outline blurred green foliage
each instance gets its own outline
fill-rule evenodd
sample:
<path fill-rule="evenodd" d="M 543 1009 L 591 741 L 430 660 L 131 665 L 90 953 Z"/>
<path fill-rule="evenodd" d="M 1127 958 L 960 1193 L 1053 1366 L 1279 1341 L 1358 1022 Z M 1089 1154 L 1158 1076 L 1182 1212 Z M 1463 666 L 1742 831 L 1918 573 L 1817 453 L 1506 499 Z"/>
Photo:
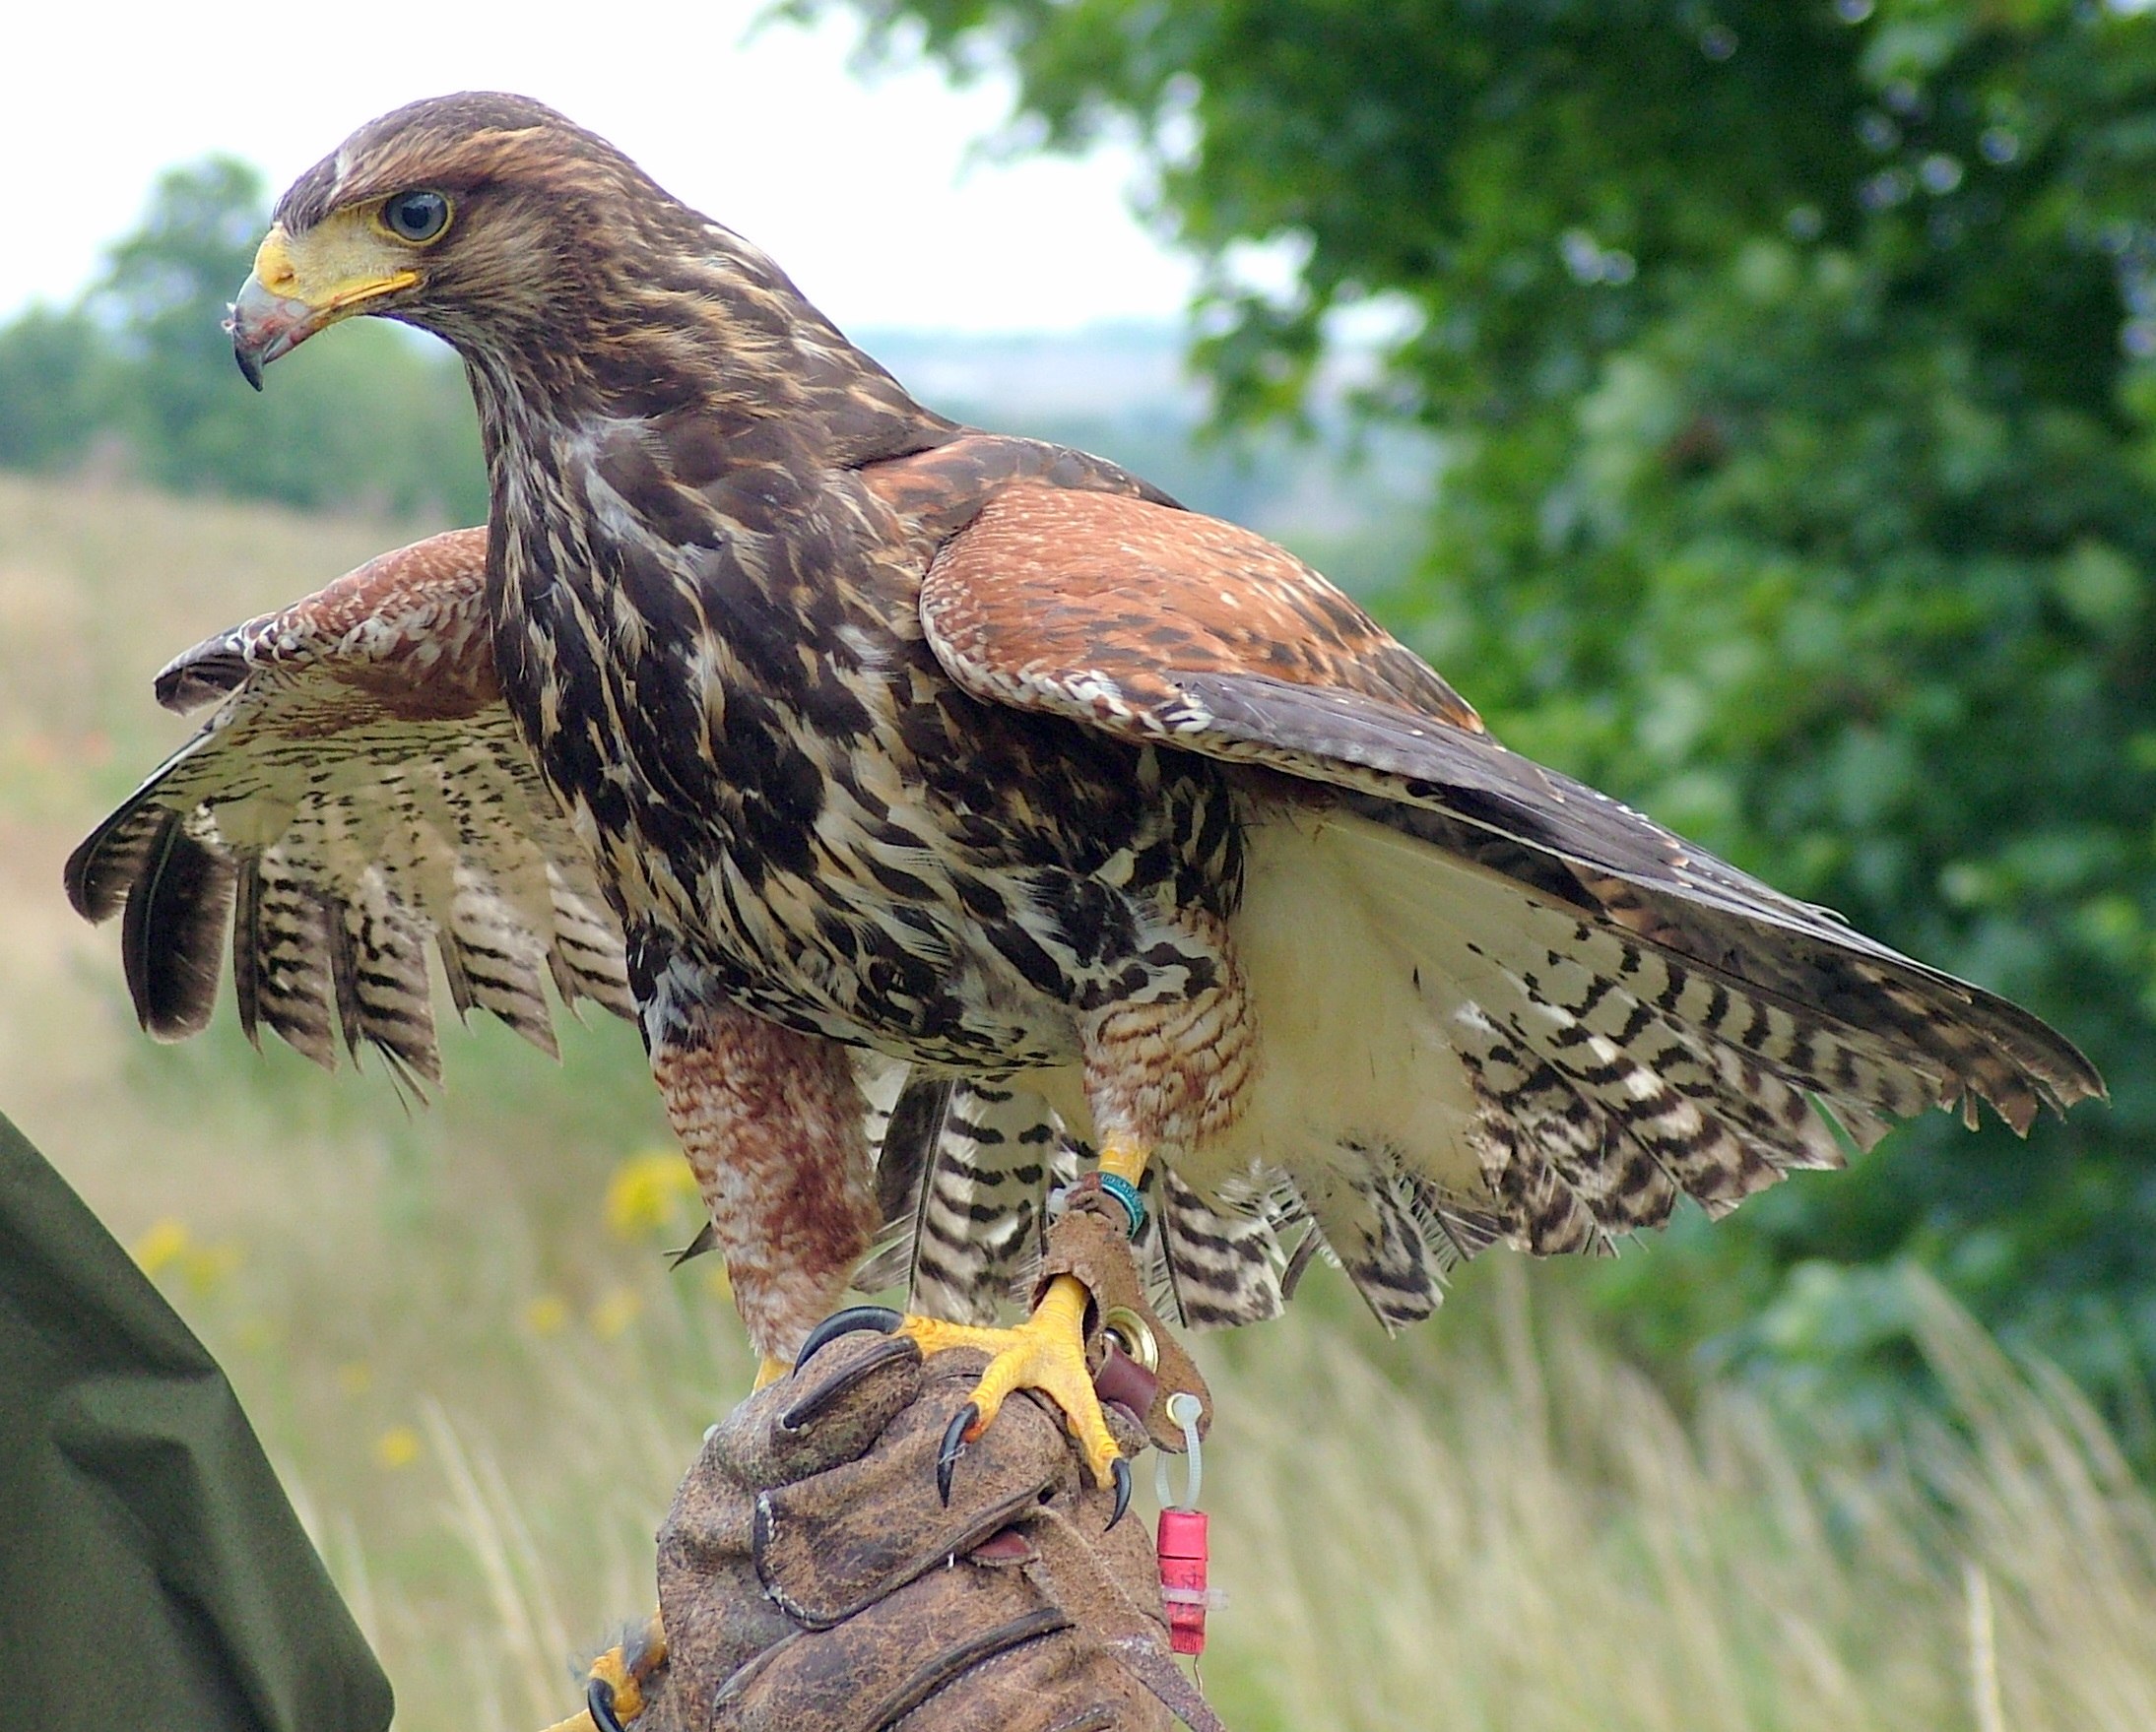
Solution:
<path fill-rule="evenodd" d="M 309 345 L 280 368 L 276 390 L 259 399 L 239 387 L 222 320 L 269 222 L 264 187 L 251 166 L 214 157 L 162 175 L 141 225 L 113 248 L 102 276 L 77 305 L 58 311 L 36 306 L 0 328 L 0 467 L 49 473 L 114 461 L 139 478 L 181 490 L 210 490 L 304 507 L 465 522 L 483 519 L 488 501 L 475 418 L 460 370 L 445 348 L 376 321 L 360 321 L 336 342 Z"/>
<path fill-rule="evenodd" d="M 1007 65 L 1018 76 L 1016 136 L 1064 146 L 1135 131 L 1155 160 L 1159 217 L 1211 262 L 1198 351 L 1231 421 L 1295 416 L 1341 309 L 1375 302 L 1402 330 L 1366 409 L 1439 429 L 1449 452 L 1418 572 L 1380 604 L 1520 747 L 1619 792 L 1784 887 L 1841 908 L 1866 930 L 2026 1001 L 2085 1044 L 2116 1097 L 2020 1142 L 1995 1123 L 1969 1139 L 1942 1120 L 1901 1132 L 1849 1176 L 1800 1177 L 1709 1232 L 1694 1220 L 1601 1281 L 1626 1330 L 1673 1363 L 1696 1349 L 1846 1394 L 1887 1395 L 1910 1366 L 1893 1266 L 1925 1263 L 2010 1341 L 2041 1347 L 2105 1395 L 2156 1460 L 2141 1391 L 2156 1358 L 2156 16 L 2092 0 L 846 0 L 884 47 L 920 46 L 960 71 Z M 1268 242 L 1285 288 L 1253 287 L 1250 245 Z"/>

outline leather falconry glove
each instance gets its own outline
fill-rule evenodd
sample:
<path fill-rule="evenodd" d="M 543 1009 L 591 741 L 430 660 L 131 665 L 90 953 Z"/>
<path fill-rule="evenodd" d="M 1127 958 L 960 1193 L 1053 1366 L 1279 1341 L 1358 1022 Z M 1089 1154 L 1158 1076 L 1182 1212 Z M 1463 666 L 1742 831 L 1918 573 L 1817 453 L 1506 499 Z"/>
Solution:
<path fill-rule="evenodd" d="M 647 1635 L 604 1655 L 593 1671 L 594 1715 L 564 1725 L 654 1732 L 1167 1732 L 1178 1718 L 1198 1732 L 1226 1732 L 1170 1654 L 1153 1551 L 1141 1520 L 1114 1522 L 1114 1489 L 1091 1487 L 1061 1420 L 1034 1398 L 1015 1399 L 963 1456 L 945 1504 L 934 1471 L 947 1431 L 980 1375 L 986 1356 L 957 1350 L 924 1360 L 910 1338 L 851 1332 L 818 1347 L 794 1375 L 754 1394 L 711 1434 L 658 1536 L 659 1621 Z M 1144 1446 L 1145 1432 L 1110 1394 L 1107 1412 L 1127 1454 Z"/>

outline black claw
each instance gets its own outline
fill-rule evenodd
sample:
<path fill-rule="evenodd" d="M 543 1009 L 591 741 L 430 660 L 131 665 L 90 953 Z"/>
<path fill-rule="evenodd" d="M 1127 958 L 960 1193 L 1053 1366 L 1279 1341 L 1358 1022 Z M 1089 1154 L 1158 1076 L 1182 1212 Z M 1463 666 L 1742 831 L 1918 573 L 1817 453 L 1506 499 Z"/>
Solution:
<path fill-rule="evenodd" d="M 1128 1459 L 1119 1455 L 1112 1461 L 1110 1475 L 1114 1491 L 1113 1508 L 1106 1528 L 1111 1531 L 1126 1514 L 1133 1495 L 1133 1473 Z"/>
<path fill-rule="evenodd" d="M 937 1484 L 942 1503 L 947 1508 L 950 1501 L 954 1465 L 965 1448 L 966 1433 L 979 1421 L 980 1411 L 976 1403 L 968 1401 L 954 1414 L 944 1435 L 937 1464 Z"/>
<path fill-rule="evenodd" d="M 878 1346 L 856 1357 L 843 1370 L 819 1379 L 801 1398 L 779 1416 L 777 1424 L 786 1432 L 797 1433 L 894 1360 L 909 1357 L 919 1360 L 918 1345 L 906 1337 L 885 1336 Z"/>
<path fill-rule="evenodd" d="M 902 1314 L 887 1307 L 868 1305 L 847 1308 L 831 1315 L 811 1331 L 796 1359 L 794 1368 L 797 1372 L 821 1347 L 841 1335 L 868 1329 L 886 1335 L 895 1332 L 904 1321 Z"/>
<path fill-rule="evenodd" d="M 717 1242 L 715 1226 L 707 1220 L 688 1245 L 677 1251 L 669 1253 L 669 1270 L 676 1270 L 691 1259 L 715 1250 Z"/>
<path fill-rule="evenodd" d="M 615 1711 L 615 1689 L 606 1678 L 593 1677 L 587 1685 L 587 1709 L 598 1732 L 623 1732 L 623 1727 Z"/>

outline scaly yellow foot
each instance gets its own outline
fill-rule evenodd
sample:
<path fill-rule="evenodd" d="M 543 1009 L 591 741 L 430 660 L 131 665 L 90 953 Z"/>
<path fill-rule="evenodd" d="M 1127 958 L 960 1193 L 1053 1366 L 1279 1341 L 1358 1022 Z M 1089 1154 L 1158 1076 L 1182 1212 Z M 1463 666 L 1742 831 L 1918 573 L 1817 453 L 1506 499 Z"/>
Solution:
<path fill-rule="evenodd" d="M 1132 1472 L 1107 1428 L 1085 1356 L 1083 1326 L 1090 1296 L 1082 1282 L 1068 1273 L 1056 1276 L 1025 1323 L 1013 1329 L 987 1328 L 899 1314 L 882 1307 L 854 1307 L 834 1315 L 813 1330 L 796 1361 L 797 1368 L 820 1346 L 840 1333 L 865 1328 L 909 1335 L 925 1354 L 958 1348 L 986 1350 L 993 1358 L 968 1402 L 954 1417 L 946 1433 L 938 1464 L 939 1491 L 948 1504 L 953 1466 L 965 1443 L 979 1438 L 1013 1389 L 1030 1388 L 1046 1393 L 1062 1412 L 1096 1486 L 1115 1488 L 1111 1527 L 1123 1516 L 1131 1496 Z M 1111 1137 L 1101 1152 L 1099 1175 L 1126 1194 L 1134 1237 L 1143 1211 L 1136 1190 L 1146 1164 L 1146 1152 L 1137 1144 Z"/>
<path fill-rule="evenodd" d="M 938 1462 L 938 1488 L 947 1504 L 954 1464 L 965 1443 L 977 1440 L 998 1415 L 1006 1397 L 1018 1388 L 1040 1390 L 1058 1406 L 1095 1484 L 1116 1489 L 1111 1524 L 1123 1514 L 1131 1493 L 1131 1472 L 1106 1425 L 1085 1354 L 1083 1327 L 1089 1297 L 1085 1286 L 1072 1275 L 1056 1276 L 1027 1321 L 1013 1329 L 989 1328 L 901 1314 L 879 1307 L 856 1307 L 828 1318 L 811 1336 L 801 1355 L 802 1362 L 835 1335 L 863 1327 L 909 1336 L 928 1354 L 965 1347 L 989 1352 L 991 1363 L 947 1431 Z"/>
<path fill-rule="evenodd" d="M 946 1441 L 946 1461 L 940 1464 L 940 1477 L 947 1480 L 956 1445 L 975 1441 L 996 1418 L 1006 1397 L 1020 1387 L 1041 1390 L 1059 1407 L 1096 1485 L 1108 1486 L 1121 1455 L 1104 1420 L 1084 1351 L 1083 1322 L 1089 1297 L 1084 1286 L 1071 1275 L 1057 1276 L 1026 1322 L 1011 1330 L 962 1325 L 923 1316 L 907 1316 L 897 1331 L 916 1340 L 925 1354 L 958 1348 L 977 1348 L 991 1353 L 991 1362 L 970 1396 L 970 1414 L 963 1408 Z"/>

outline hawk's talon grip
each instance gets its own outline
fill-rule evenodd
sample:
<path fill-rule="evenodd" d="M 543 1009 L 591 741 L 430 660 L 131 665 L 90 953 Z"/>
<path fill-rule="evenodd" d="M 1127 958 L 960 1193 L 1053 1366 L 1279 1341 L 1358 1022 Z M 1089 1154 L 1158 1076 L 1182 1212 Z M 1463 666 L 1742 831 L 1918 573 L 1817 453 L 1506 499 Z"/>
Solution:
<path fill-rule="evenodd" d="M 964 1451 L 968 1434 L 980 1421 L 980 1409 L 977 1403 L 969 1400 L 958 1409 L 946 1429 L 939 1451 L 936 1474 L 939 1493 L 943 1505 L 947 1508 L 951 1498 L 953 1473 L 956 1460 Z"/>
<path fill-rule="evenodd" d="M 1107 1531 L 1112 1531 L 1128 1511 L 1133 1493 L 1133 1473 L 1129 1460 L 1120 1454 L 1112 1462 L 1110 1472 L 1114 1490 L 1113 1507 L 1107 1526 Z"/>
<path fill-rule="evenodd" d="M 794 1368 L 797 1373 L 819 1348 L 841 1335 L 868 1329 L 887 1335 L 895 1332 L 905 1320 L 901 1313 L 883 1306 L 864 1305 L 846 1308 L 827 1316 L 810 1332 L 794 1362 Z"/>

